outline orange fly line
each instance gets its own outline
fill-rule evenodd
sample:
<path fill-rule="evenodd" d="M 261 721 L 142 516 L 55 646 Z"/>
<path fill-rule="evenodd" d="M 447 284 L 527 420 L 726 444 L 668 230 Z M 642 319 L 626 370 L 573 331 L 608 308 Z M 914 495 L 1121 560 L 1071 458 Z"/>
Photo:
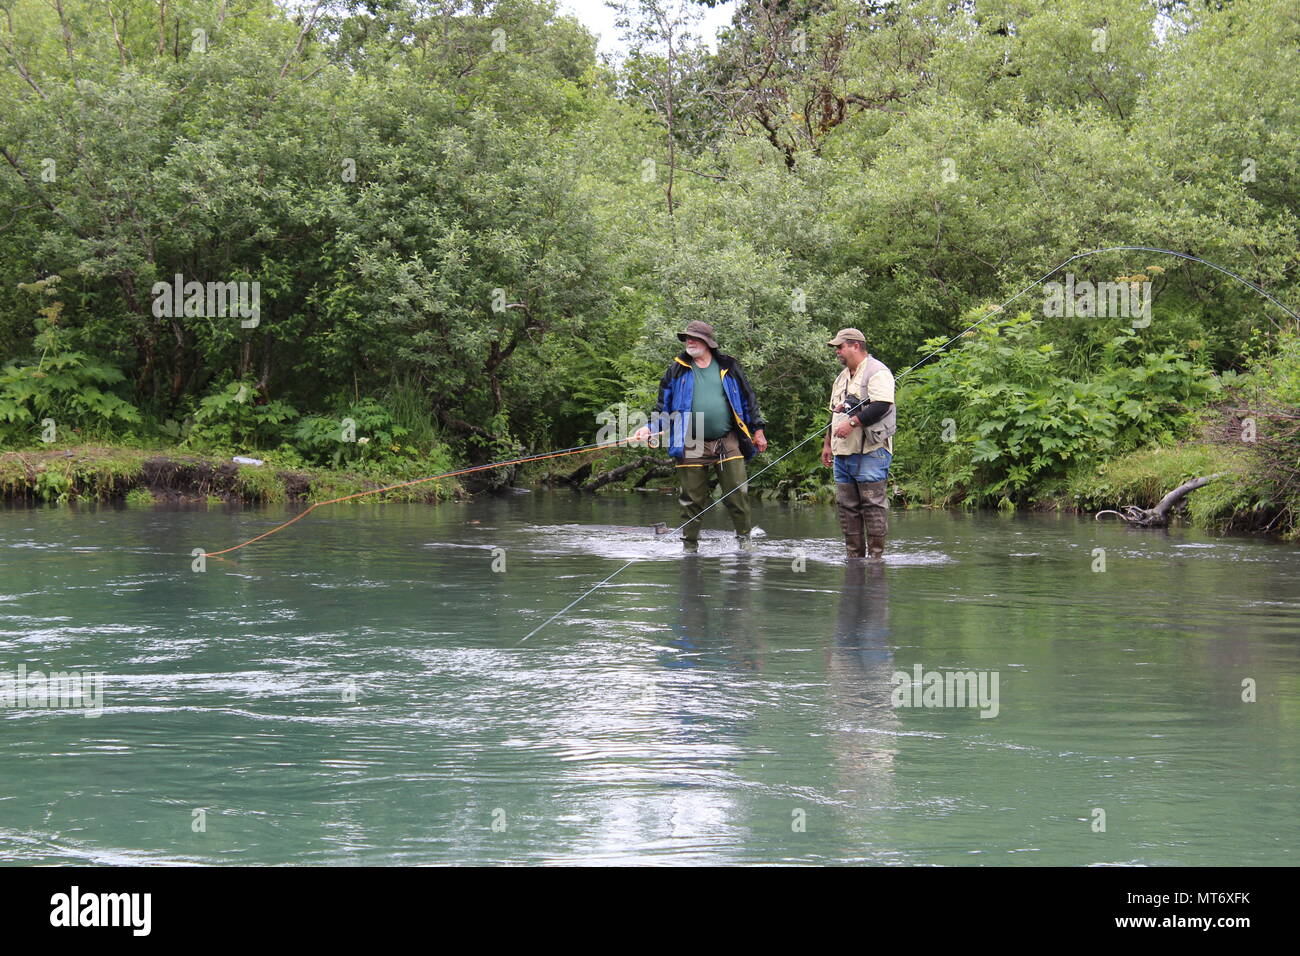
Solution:
<path fill-rule="evenodd" d="M 432 481 L 436 481 L 494 468 L 555 458 L 616 446 L 628 442 L 628 438 L 615 441 L 595 444 L 559 451 L 490 463 L 399 483 L 315 503 L 294 517 L 271 529 L 232 547 L 213 552 L 204 552 L 204 557 L 214 557 L 238 550 L 280 531 L 300 520 L 319 507 Z"/>

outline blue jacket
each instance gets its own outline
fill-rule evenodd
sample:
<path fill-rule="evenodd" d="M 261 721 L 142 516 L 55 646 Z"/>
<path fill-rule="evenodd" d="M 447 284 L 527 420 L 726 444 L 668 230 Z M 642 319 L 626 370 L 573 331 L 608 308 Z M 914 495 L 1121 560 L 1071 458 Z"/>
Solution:
<path fill-rule="evenodd" d="M 685 454 L 685 428 L 692 410 L 694 383 L 693 362 L 684 351 L 669 366 L 660 382 L 657 401 L 649 426 L 652 434 L 659 433 L 664 425 L 668 425 L 668 455 L 680 460 Z M 736 359 L 715 350 L 713 355 L 720 368 L 724 393 L 736 422 L 741 451 L 748 461 L 755 453 L 751 433 L 765 427 L 756 396 Z"/>

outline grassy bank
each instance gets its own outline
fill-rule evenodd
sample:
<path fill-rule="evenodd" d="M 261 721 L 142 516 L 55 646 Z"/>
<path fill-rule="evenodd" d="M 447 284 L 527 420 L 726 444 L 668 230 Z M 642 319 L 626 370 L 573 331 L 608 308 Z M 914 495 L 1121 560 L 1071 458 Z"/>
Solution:
<path fill-rule="evenodd" d="M 253 504 L 290 501 L 308 503 L 333 499 L 420 477 L 403 473 L 388 475 L 362 475 L 344 470 L 284 467 L 269 459 L 261 466 L 236 464 L 230 455 L 196 454 L 174 449 L 147 449 L 106 445 L 54 445 L 46 448 L 0 453 L 0 496 L 6 500 L 55 503 L 124 500 L 131 504 L 203 502 Z M 367 499 L 432 502 L 465 494 L 456 480 L 442 480 L 400 488 Z"/>
<path fill-rule="evenodd" d="M 1276 518 L 1283 509 L 1271 501 L 1261 480 L 1252 474 L 1250 457 L 1237 449 L 1207 442 L 1194 444 L 1139 449 L 1103 465 L 1095 473 L 1073 475 L 1061 506 L 1092 512 L 1131 504 L 1150 509 L 1167 493 L 1189 479 L 1218 473 L 1223 476 L 1188 496 L 1182 507 L 1186 518 L 1195 526 L 1218 533 L 1230 531 L 1263 532 L 1278 530 Z M 1289 521 L 1280 530 L 1289 530 Z"/>
<path fill-rule="evenodd" d="M 278 467 L 272 460 L 261 466 L 237 465 L 227 456 L 185 453 L 176 449 L 144 449 L 98 445 L 76 445 L 0 453 L 0 499 L 41 503 L 124 501 L 131 505 L 207 503 L 211 505 L 320 502 L 408 480 L 414 476 L 402 474 L 380 477 L 343 471 Z M 1278 497 L 1252 450 L 1208 441 L 1141 448 L 1104 463 L 1094 470 L 1078 469 L 1066 479 L 1038 489 L 1036 495 L 1016 506 L 1027 510 L 1090 513 L 1127 504 L 1150 508 L 1166 493 L 1190 478 L 1220 472 L 1223 477 L 1189 495 L 1179 512 L 1185 521 L 1216 533 L 1267 533 L 1298 539 L 1297 503 Z M 366 499 L 433 503 L 466 495 L 466 489 L 455 480 L 438 480 L 387 492 Z M 809 481 L 795 494 L 773 486 L 750 489 L 752 494 L 774 500 L 833 501 L 828 472 L 822 488 Z M 895 508 L 939 507 L 923 488 L 902 478 L 890 483 Z M 536 468 L 519 474 L 520 484 L 556 484 L 561 472 Z M 647 480 L 640 490 L 655 492 L 675 486 L 671 475 Z M 609 483 L 601 491 L 634 491 L 639 479 L 635 473 L 624 480 Z M 611 455 L 597 460 L 597 469 L 616 466 L 620 459 Z M 977 507 L 973 496 L 958 506 Z"/>

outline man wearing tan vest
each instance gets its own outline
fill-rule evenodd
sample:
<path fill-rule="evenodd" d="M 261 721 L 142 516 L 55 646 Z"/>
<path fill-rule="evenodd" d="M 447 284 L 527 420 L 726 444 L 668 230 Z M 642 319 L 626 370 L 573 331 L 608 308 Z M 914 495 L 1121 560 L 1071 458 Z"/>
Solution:
<path fill-rule="evenodd" d="M 822 463 L 834 469 L 837 506 L 849 558 L 867 556 L 874 560 L 882 560 L 887 530 L 887 478 L 892 456 L 892 438 L 896 426 L 894 377 L 888 367 L 868 354 L 863 333 L 854 327 L 840 330 L 830 342 L 843 368 L 834 383 L 829 410 L 834 414 L 823 445 Z"/>

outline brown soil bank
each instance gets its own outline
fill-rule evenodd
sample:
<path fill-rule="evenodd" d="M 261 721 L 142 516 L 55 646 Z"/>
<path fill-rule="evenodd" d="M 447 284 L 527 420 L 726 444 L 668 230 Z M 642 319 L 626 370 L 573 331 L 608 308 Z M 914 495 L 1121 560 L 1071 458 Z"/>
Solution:
<path fill-rule="evenodd" d="M 378 488 L 405 480 L 401 476 L 385 480 L 343 472 L 280 469 L 269 463 L 260 466 L 240 465 L 225 457 L 94 446 L 77 446 L 0 453 L 0 499 L 12 501 L 109 501 L 148 494 L 155 500 L 175 503 L 204 502 L 213 497 L 227 503 L 253 504 L 277 501 L 321 501 Z M 454 480 L 423 483 L 373 497 L 379 499 L 434 502 L 464 493 Z"/>

